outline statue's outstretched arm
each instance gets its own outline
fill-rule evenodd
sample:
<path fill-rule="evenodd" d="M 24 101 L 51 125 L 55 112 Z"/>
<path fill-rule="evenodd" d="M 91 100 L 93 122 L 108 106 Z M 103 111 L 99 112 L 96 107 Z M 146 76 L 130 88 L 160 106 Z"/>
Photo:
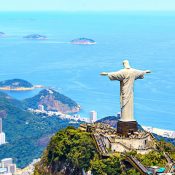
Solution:
<path fill-rule="evenodd" d="M 151 73 L 151 71 L 149 70 L 145 70 L 145 73 Z"/>
<path fill-rule="evenodd" d="M 100 75 L 104 76 L 108 76 L 108 73 L 106 72 L 101 72 Z"/>
<path fill-rule="evenodd" d="M 116 80 L 120 81 L 124 79 L 124 75 L 123 70 L 119 70 L 121 71 L 113 72 L 103 72 L 99 74 L 103 76 L 108 76 L 110 80 Z"/>

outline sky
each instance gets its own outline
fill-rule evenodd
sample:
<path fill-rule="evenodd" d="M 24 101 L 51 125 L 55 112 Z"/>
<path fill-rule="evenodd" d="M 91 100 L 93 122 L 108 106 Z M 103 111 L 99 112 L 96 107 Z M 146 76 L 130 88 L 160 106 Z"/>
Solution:
<path fill-rule="evenodd" d="M 76 11 L 128 11 L 175 11 L 175 0 L 0 0 L 0 11 L 71 11 L 69 12 Z"/>

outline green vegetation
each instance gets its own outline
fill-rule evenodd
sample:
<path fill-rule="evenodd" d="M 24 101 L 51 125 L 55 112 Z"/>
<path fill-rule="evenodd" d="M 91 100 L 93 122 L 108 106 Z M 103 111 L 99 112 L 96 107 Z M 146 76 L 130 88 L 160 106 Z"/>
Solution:
<path fill-rule="evenodd" d="M 90 160 L 94 157 L 95 151 L 96 153 L 95 145 L 89 134 L 90 133 L 82 132 L 79 130 L 72 127 L 68 127 L 68 128 L 62 130 L 57 133 L 56 134 L 56 135 L 52 137 L 51 141 L 43 155 L 42 160 L 38 166 L 36 168 L 35 175 L 37 175 L 37 173 L 41 175 L 46 175 L 51 173 L 54 174 L 56 173 L 64 170 L 66 174 L 70 174 L 75 175 L 81 174 L 83 167 L 86 171 L 90 165 Z M 49 166 L 49 169 L 46 168 Z"/>
<path fill-rule="evenodd" d="M 10 79 L 12 80 L 8 80 L 2 81 L 0 83 L 0 87 L 9 87 L 13 89 L 16 88 L 22 88 L 20 87 L 27 88 L 32 88 L 33 86 L 30 82 L 20 79 Z"/>
<path fill-rule="evenodd" d="M 163 152 L 152 151 L 150 152 L 149 153 L 145 155 L 137 154 L 136 157 L 139 161 L 140 160 L 141 163 L 146 166 L 154 166 L 165 167 L 165 166 L 167 162 L 164 156 Z"/>
<path fill-rule="evenodd" d="M 4 93 L 0 92 L 0 117 L 3 117 L 3 130 L 6 134 L 7 141 L 8 143 L 0 146 L 0 159 L 7 157 L 13 157 L 18 167 L 24 167 L 28 164 L 31 163 L 34 158 L 38 158 L 44 150 L 50 139 L 52 136 L 52 138 L 35 170 L 35 175 L 54 175 L 57 173 L 62 171 L 68 174 L 76 175 L 81 174 L 83 168 L 86 171 L 91 170 L 94 175 L 114 175 L 118 174 L 127 175 L 136 175 L 140 174 L 133 169 L 126 170 L 123 164 L 121 163 L 124 158 L 118 154 L 106 158 L 102 158 L 97 151 L 93 140 L 90 134 L 74 128 L 79 126 L 79 124 L 73 124 L 74 127 L 65 128 L 70 125 L 68 120 L 62 120 L 56 117 L 47 117 L 37 116 L 27 112 L 24 108 L 23 102 L 16 100 Z M 171 158 L 175 159 L 175 146 L 162 140 L 157 142 L 158 150 L 145 155 L 136 154 L 136 152 L 128 153 L 135 156 L 145 166 L 155 166 L 165 167 L 167 162 L 162 152 L 168 152 Z M 56 132 L 61 129 L 62 131 Z"/>
<path fill-rule="evenodd" d="M 89 133 L 81 131 L 72 127 L 69 127 L 60 131 L 56 135 L 52 137 L 51 141 L 48 146 L 44 153 L 40 162 L 36 166 L 34 175 L 55 175 L 61 173 L 66 174 L 77 175 L 82 174 L 82 168 L 86 171 L 91 170 L 94 175 L 111 175 L 122 174 L 121 158 L 119 154 L 111 156 L 105 159 L 101 158 L 96 149 L 95 144 L 92 138 Z"/>
<path fill-rule="evenodd" d="M 38 158 L 41 154 L 49 141 L 49 138 L 60 129 L 67 127 L 69 125 L 69 120 L 63 120 L 56 117 L 51 117 L 43 118 L 40 116 L 36 116 L 26 111 L 23 107 L 23 103 L 19 101 L 12 98 L 4 93 L 0 92 L 0 111 L 4 111 L 8 115 L 5 117 L 3 117 L 3 130 L 6 134 L 6 138 L 8 143 L 0 146 L 0 159 L 8 157 L 13 157 L 18 167 L 24 167 L 30 163 L 31 163 L 34 158 Z M 75 127 L 78 127 L 78 124 L 74 124 Z"/>
<path fill-rule="evenodd" d="M 167 152 L 174 161 L 175 159 L 175 147 L 172 143 L 166 142 L 166 141 L 162 139 L 162 140 L 158 142 L 158 150 L 161 152 Z"/>
<path fill-rule="evenodd" d="M 138 172 L 136 172 L 138 171 L 133 168 L 132 168 L 128 170 L 127 169 L 126 175 L 140 175 L 140 173 Z M 124 172 L 123 175 L 125 174 Z"/>
<path fill-rule="evenodd" d="M 86 171 L 90 170 L 95 175 L 114 175 L 118 174 L 125 175 L 141 175 L 133 168 L 127 168 L 124 163 L 125 156 L 118 154 L 114 154 L 106 158 L 100 156 L 97 151 L 93 140 L 90 134 L 86 132 L 81 131 L 72 127 L 69 127 L 60 131 L 56 135 L 52 137 L 51 141 L 48 146 L 44 153 L 40 162 L 36 166 L 34 175 L 55 175 L 60 173 L 65 174 L 78 175 L 82 173 L 82 168 Z M 128 155 L 132 155 L 136 157 L 143 165 L 148 166 L 156 166 L 165 167 L 167 162 L 163 154 L 165 150 L 172 152 L 175 148 L 172 144 L 167 143 L 158 142 L 158 144 L 163 144 L 163 150 L 159 151 L 153 151 L 149 153 L 144 155 L 138 154 L 135 151 L 127 153 Z"/>
<path fill-rule="evenodd" d="M 94 175 L 112 175 L 121 174 L 122 172 L 122 168 L 120 163 L 121 161 L 121 157 L 119 156 L 110 156 L 109 158 L 105 159 L 100 159 L 98 155 L 97 154 L 91 162 L 91 169 Z"/>

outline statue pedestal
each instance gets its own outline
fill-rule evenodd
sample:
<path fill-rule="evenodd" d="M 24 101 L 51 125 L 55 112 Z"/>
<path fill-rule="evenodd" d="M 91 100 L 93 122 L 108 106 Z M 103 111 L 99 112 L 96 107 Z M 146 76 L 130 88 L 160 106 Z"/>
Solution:
<path fill-rule="evenodd" d="M 117 132 L 118 134 L 127 136 L 129 134 L 133 134 L 133 133 L 138 131 L 138 125 L 136 121 L 120 121 L 120 119 L 117 123 Z"/>

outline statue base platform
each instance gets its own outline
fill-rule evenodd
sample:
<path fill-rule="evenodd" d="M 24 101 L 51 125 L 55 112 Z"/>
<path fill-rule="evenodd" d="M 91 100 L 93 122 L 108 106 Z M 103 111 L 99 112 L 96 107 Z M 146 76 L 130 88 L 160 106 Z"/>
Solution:
<path fill-rule="evenodd" d="M 120 119 L 117 123 L 117 132 L 118 134 L 128 136 L 126 135 L 135 134 L 133 133 L 138 131 L 138 123 L 135 121 L 120 121 Z"/>

